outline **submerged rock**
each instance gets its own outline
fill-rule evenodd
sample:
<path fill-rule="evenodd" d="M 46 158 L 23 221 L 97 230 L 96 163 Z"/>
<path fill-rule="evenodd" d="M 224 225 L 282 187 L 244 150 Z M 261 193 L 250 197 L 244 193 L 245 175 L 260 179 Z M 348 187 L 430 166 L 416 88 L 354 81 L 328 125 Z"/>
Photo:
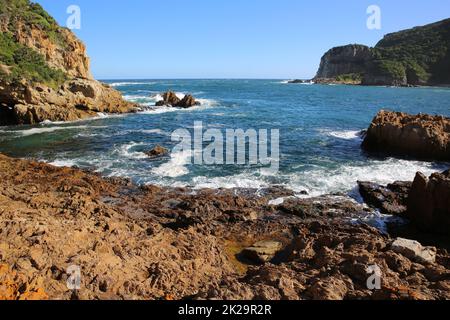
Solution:
<path fill-rule="evenodd" d="M 390 155 L 415 158 L 425 160 L 450 161 L 450 119 L 442 116 L 434 116 L 421 114 L 417 115 L 410 115 L 405 113 L 384 111 L 380 111 L 372 122 L 362 145 L 363 149 L 372 152 L 376 152 Z"/>
<path fill-rule="evenodd" d="M 159 145 L 156 146 L 156 147 L 149 151 L 144 154 L 148 155 L 151 158 L 155 158 L 164 156 L 168 154 L 169 152 L 169 150 Z"/>

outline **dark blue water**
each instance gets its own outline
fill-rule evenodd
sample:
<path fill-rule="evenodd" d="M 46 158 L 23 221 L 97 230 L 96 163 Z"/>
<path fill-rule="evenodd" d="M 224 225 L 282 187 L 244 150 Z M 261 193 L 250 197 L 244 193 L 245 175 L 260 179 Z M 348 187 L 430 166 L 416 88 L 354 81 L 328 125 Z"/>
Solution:
<path fill-rule="evenodd" d="M 297 191 L 306 190 L 312 195 L 351 190 L 358 180 L 370 180 L 385 183 L 400 179 L 411 180 L 417 170 L 429 173 L 445 168 L 446 164 L 411 161 L 388 158 L 384 159 L 371 158 L 361 151 L 358 132 L 368 127 L 372 119 L 380 109 L 384 109 L 415 113 L 420 112 L 450 116 L 450 89 L 432 88 L 398 88 L 343 86 L 301 85 L 286 84 L 277 80 L 164 80 L 133 81 L 107 81 L 123 93 L 126 99 L 151 107 L 160 98 L 156 95 L 170 89 L 179 93 L 191 93 L 201 101 L 203 105 L 187 110 L 162 108 L 137 114 L 105 117 L 101 114 L 98 119 L 68 123 L 46 123 L 32 127 L 17 127 L 1 128 L 0 151 L 16 157 L 34 158 L 58 165 L 78 166 L 95 170 L 107 176 L 128 176 L 138 183 L 151 183 L 175 186 L 216 187 L 263 187 L 275 184 L 281 184 Z M 151 161 L 143 153 L 158 144 L 171 148 L 177 144 L 171 141 L 171 133 L 176 129 L 185 128 L 192 131 L 195 121 L 202 121 L 205 128 L 230 129 L 280 129 L 281 169 L 277 174 L 266 174 L 258 169 L 262 166 L 240 165 L 192 165 L 185 155 L 177 153 L 167 158 Z"/>

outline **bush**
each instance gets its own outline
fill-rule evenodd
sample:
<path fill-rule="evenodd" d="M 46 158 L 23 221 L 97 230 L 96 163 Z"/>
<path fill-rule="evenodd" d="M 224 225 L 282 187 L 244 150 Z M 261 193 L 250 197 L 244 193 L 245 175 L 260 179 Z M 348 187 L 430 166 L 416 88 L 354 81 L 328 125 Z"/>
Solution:
<path fill-rule="evenodd" d="M 65 81 L 66 77 L 63 71 L 49 67 L 43 56 L 34 50 L 15 42 L 11 34 L 6 34 L 2 33 L 0 36 L 0 63 L 13 67 L 10 75 L 2 74 L 0 76 L 3 80 L 14 81 L 19 80 L 24 78 L 28 80 L 45 84 L 52 87 L 56 87 Z"/>
<path fill-rule="evenodd" d="M 47 35 L 54 43 L 64 47 L 65 41 L 58 25 L 54 19 L 37 3 L 32 3 L 28 0 L 0 0 L 0 14 L 5 14 L 9 16 L 10 20 L 9 28 L 10 32 L 0 33 L 0 63 L 11 67 L 11 74 L 0 73 L 0 79 L 11 81 L 16 81 L 22 79 L 26 79 L 35 82 L 39 82 L 52 87 L 56 87 L 66 80 L 65 72 L 50 67 L 47 63 L 43 55 L 32 49 L 18 43 L 14 37 L 16 31 L 15 28 L 17 21 L 24 21 L 32 28 L 38 28 L 46 32 Z"/>

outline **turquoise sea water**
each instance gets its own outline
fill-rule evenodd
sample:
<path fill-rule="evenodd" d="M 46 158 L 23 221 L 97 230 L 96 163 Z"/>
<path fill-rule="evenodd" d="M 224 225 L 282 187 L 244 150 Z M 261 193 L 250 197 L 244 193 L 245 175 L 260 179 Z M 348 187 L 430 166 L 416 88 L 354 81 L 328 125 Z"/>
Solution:
<path fill-rule="evenodd" d="M 135 182 L 177 186 L 212 187 L 262 187 L 279 184 L 298 191 L 305 190 L 314 195 L 353 190 L 357 180 L 368 180 L 385 183 L 397 180 L 411 180 L 417 170 L 429 173 L 448 168 L 448 164 L 371 157 L 360 150 L 361 139 L 358 134 L 361 130 L 366 129 L 377 112 L 381 109 L 418 113 L 440 114 L 450 117 L 450 89 L 438 88 L 401 88 L 305 85 L 287 84 L 279 80 L 123 80 L 125 81 L 106 81 L 123 93 L 126 99 L 151 107 L 160 99 L 157 95 L 170 89 L 179 93 L 190 93 L 201 100 L 203 105 L 186 110 L 159 108 L 132 115 L 109 116 L 101 115 L 96 119 L 66 123 L 45 123 L 35 126 L 0 128 L 0 152 L 16 157 L 33 158 L 61 166 L 76 166 L 95 170 L 106 176 L 120 176 L 132 178 Z M 192 165 L 184 154 L 176 153 L 169 157 L 157 160 L 149 160 L 143 153 L 158 144 L 171 148 L 177 144 L 171 141 L 171 133 L 180 127 L 193 131 L 194 121 L 202 121 L 205 128 L 230 129 L 280 129 L 281 169 L 277 174 L 264 174 L 259 170 L 259 166 L 241 165 Z"/>

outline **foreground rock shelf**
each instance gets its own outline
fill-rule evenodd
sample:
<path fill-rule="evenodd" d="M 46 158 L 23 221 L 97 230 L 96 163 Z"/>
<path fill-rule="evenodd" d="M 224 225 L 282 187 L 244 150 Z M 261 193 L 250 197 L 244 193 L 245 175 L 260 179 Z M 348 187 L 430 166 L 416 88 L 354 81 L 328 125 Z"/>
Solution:
<path fill-rule="evenodd" d="M 277 206 L 268 205 L 269 201 L 290 194 L 286 190 L 275 188 L 264 190 L 261 197 L 254 198 L 252 190 L 203 190 L 167 189 L 154 186 L 139 187 L 123 179 L 108 180 L 91 173 L 69 168 L 56 168 L 45 164 L 13 159 L 0 155 L 0 298 L 101 299 L 313 299 L 450 299 L 450 256 L 444 248 L 423 248 L 433 254 L 432 259 L 419 259 L 404 247 L 422 248 L 412 242 L 401 242 L 392 247 L 396 240 L 365 224 L 354 222 L 367 216 L 372 211 L 344 196 L 327 196 L 310 199 L 290 199 Z M 82 275 L 81 290 L 74 293 L 66 287 L 66 269 L 72 265 L 80 266 Z M 382 288 L 374 291 L 367 289 L 368 267 L 378 265 L 382 272 Z M 241 258 L 243 250 L 268 245 L 271 250 L 264 251 L 258 263 L 249 263 Z"/>

